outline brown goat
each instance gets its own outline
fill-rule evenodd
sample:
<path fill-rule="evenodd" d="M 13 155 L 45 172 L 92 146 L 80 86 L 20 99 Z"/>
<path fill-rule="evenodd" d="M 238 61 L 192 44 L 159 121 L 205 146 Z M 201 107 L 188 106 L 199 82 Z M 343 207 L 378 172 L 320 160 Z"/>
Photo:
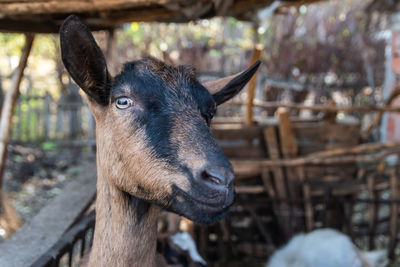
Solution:
<path fill-rule="evenodd" d="M 233 172 L 232 166 L 223 154 L 210 133 L 209 126 L 217 106 L 236 95 L 245 85 L 257 70 L 259 62 L 240 74 L 234 76 L 230 79 L 208 83 L 208 90 L 196 80 L 194 69 L 189 66 L 172 67 L 151 57 L 126 63 L 121 73 L 112 79 L 108 72 L 105 59 L 87 26 L 75 16 L 69 16 L 60 28 L 61 49 L 63 62 L 72 77 L 88 96 L 89 104 L 96 121 L 97 159 L 98 180 L 97 185 L 96 222 L 93 245 L 88 266 L 156 266 L 157 217 L 161 208 L 177 213 L 199 223 L 211 223 L 217 221 L 226 214 L 234 199 Z"/>

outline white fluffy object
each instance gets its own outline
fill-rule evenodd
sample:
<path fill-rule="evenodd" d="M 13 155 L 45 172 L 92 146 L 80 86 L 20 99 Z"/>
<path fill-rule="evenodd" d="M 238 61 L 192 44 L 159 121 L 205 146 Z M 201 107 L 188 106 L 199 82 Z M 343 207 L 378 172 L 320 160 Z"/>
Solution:
<path fill-rule="evenodd" d="M 348 236 L 335 230 L 326 228 L 313 231 L 307 234 L 299 234 L 295 236 L 283 247 L 274 253 L 265 267 L 381 267 L 385 266 L 387 261 L 385 251 L 363 252 L 359 251 Z"/>

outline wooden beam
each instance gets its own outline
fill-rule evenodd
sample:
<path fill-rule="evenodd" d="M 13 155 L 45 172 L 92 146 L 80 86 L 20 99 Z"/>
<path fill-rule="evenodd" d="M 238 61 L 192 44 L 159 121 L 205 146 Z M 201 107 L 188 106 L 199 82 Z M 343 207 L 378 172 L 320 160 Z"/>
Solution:
<path fill-rule="evenodd" d="M 239 19 L 250 20 L 254 20 L 254 15 L 258 10 L 271 4 L 271 0 L 249 0 L 219 1 L 224 4 L 216 4 L 216 0 L 202 0 L 200 5 L 196 0 L 188 3 L 177 0 L 115 0 L 111 1 L 103 0 L 82 1 L 76 0 L 65 0 L 61 1 L 55 0 L 33 1 L 35 0 L 0 0 L 0 31 L 11 31 L 47 33 L 52 32 L 57 33 L 60 25 L 65 18 L 71 14 L 75 14 L 81 18 L 93 30 L 107 29 L 115 27 L 123 23 L 128 23 L 133 21 L 142 22 L 158 21 L 167 22 L 186 22 L 199 19 L 210 18 L 217 15 L 232 16 Z"/>
<path fill-rule="evenodd" d="M 359 162 L 375 162 L 389 155 L 399 153 L 400 151 L 400 145 L 396 142 L 391 144 L 365 144 L 348 148 L 342 148 L 329 150 L 320 152 L 316 152 L 304 157 L 299 157 L 291 159 L 250 159 L 230 159 L 235 169 L 242 170 L 246 170 L 246 172 L 256 172 L 261 173 L 263 168 L 270 168 L 278 166 L 286 166 L 315 165 L 320 165 L 339 164 Z M 375 154 L 369 155 L 348 155 L 351 154 L 370 153 L 375 151 Z"/>
<path fill-rule="evenodd" d="M 34 35 L 30 34 L 25 34 L 25 45 L 22 52 L 19 64 L 12 78 L 11 85 L 10 89 L 6 93 L 3 104 L 0 121 L 0 190 L 2 186 L 2 178 L 5 166 L 7 153 L 7 147 L 9 142 L 11 131 L 11 127 L 12 117 L 15 106 L 19 93 L 19 89 L 25 67 L 26 67 L 28 58 L 31 50 L 34 38 Z"/>
<path fill-rule="evenodd" d="M 249 82 L 248 85 L 247 91 L 248 93 L 247 97 L 246 112 L 246 117 L 245 124 L 248 126 L 254 124 L 253 115 L 253 101 L 255 96 L 255 92 L 257 80 L 257 76 L 258 72 L 256 72 Z M 261 58 L 262 46 L 256 45 L 255 46 L 253 52 L 252 58 L 250 62 L 249 66 L 252 66 L 254 64 Z M 255 30 L 254 34 L 258 34 Z"/>
<path fill-rule="evenodd" d="M 269 110 L 267 109 L 275 109 L 281 107 L 290 109 L 309 110 L 315 111 L 336 112 L 343 112 L 347 113 L 356 112 L 364 113 L 377 112 L 383 112 L 400 113 L 400 108 L 390 107 L 368 106 L 351 106 L 353 107 L 345 106 L 336 106 L 316 105 L 310 106 L 306 105 L 294 104 L 286 104 L 279 102 L 267 102 L 255 100 L 253 104 L 253 107 Z M 227 104 L 231 105 L 240 106 L 247 105 L 247 103 L 239 102 L 228 102 Z"/>
<path fill-rule="evenodd" d="M 377 217 L 378 209 L 377 204 L 373 203 L 370 203 L 368 207 L 368 219 L 369 241 L 369 250 L 374 250 L 375 248 L 375 233 L 377 225 Z M 378 196 L 377 196 L 375 188 L 375 174 L 374 174 L 367 176 L 367 181 L 368 197 L 371 199 L 377 199 Z"/>
<path fill-rule="evenodd" d="M 278 160 L 282 157 L 280 155 L 279 144 L 275 129 L 275 127 L 267 127 L 264 131 L 264 139 L 267 146 L 268 154 L 271 160 Z M 286 240 L 290 236 L 292 232 L 290 218 L 286 216 L 290 210 L 290 208 L 288 204 L 284 202 L 280 202 L 273 206 L 276 211 L 282 212 L 283 216 L 278 216 L 278 221 L 282 230 L 282 240 Z M 282 199 L 286 199 L 288 195 L 286 188 L 286 178 L 282 166 L 275 165 L 271 168 L 274 176 L 274 180 L 276 189 L 276 195 Z"/>
<path fill-rule="evenodd" d="M 292 123 L 290 119 L 290 115 L 288 111 L 281 109 L 277 111 L 277 114 L 279 122 L 279 130 L 280 140 L 281 150 L 284 157 L 285 158 L 291 158 L 297 156 L 298 152 L 298 147 L 296 141 L 296 137 L 293 130 Z"/>

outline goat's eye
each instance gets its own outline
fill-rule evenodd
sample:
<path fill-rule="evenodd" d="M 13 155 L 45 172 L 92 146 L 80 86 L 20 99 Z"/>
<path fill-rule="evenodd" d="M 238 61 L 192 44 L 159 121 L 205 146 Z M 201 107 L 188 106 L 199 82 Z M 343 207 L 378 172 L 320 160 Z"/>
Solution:
<path fill-rule="evenodd" d="M 121 97 L 116 100 L 116 107 L 120 109 L 125 109 L 133 105 L 133 101 L 130 98 L 126 97 Z"/>

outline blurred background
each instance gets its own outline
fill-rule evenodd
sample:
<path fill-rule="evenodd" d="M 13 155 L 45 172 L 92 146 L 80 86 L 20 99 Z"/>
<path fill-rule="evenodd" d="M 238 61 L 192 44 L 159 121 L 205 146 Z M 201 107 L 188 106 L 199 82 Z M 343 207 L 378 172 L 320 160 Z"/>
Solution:
<path fill-rule="evenodd" d="M 164 219 L 166 231 L 177 232 L 183 224 L 191 232 L 203 257 L 216 266 L 262 266 L 273 252 L 297 233 L 325 227 L 335 228 L 347 234 L 363 250 L 384 249 L 393 266 L 399 266 L 398 227 L 398 154 L 400 150 L 400 106 L 398 80 L 400 67 L 400 4 L 394 0 L 262 1 L 203 1 L 169 1 L 167 12 L 159 5 L 136 8 L 122 8 L 108 16 L 106 11 L 74 12 L 88 23 L 108 60 L 110 73 L 116 75 L 125 63 L 149 55 L 173 65 L 192 64 L 201 82 L 237 73 L 259 58 L 262 63 L 257 76 L 243 92 L 218 110 L 213 127 L 214 134 L 236 168 L 238 200 L 226 220 L 211 227 L 187 225 L 179 220 Z M 0 219 L 0 242 L 5 242 L 25 222 L 32 220 L 40 210 L 61 195 L 68 184 L 87 174 L 93 166 L 86 166 L 81 162 L 95 162 L 95 124 L 83 93 L 72 81 L 62 64 L 57 29 L 67 15 L 32 5 L 32 18 L 0 1 L 0 108 L 3 102 L 2 122 L 7 122 L 7 106 L 11 106 L 11 123 L 0 130 L 3 144 L 1 170 L 3 197 Z M 22 65 L 20 60 L 27 49 L 29 56 L 19 87 L 16 81 Z M 36 32 L 30 53 L 26 45 L 33 36 Z M 66 230 L 83 218 L 76 216 Z M 18 93 L 13 97 L 10 93 L 15 86 Z"/>

